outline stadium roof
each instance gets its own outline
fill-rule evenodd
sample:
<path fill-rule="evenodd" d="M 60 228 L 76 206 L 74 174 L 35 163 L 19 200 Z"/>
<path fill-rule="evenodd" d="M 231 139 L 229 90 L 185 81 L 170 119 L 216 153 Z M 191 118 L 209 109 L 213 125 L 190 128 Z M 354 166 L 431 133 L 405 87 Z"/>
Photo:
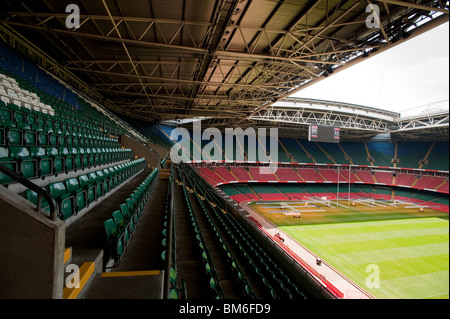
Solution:
<path fill-rule="evenodd" d="M 407 1 L 385 0 L 380 1 L 330 0 L 198 0 L 194 1 L 178 0 L 105 0 L 99 1 L 73 0 L 20 1 L 6 0 L 1 2 L 0 31 L 5 41 L 13 44 L 20 42 L 22 51 L 33 51 L 37 56 L 36 61 L 82 92 L 97 99 L 114 112 L 133 118 L 152 122 L 203 117 L 209 125 L 232 126 L 267 125 L 268 121 L 286 131 L 304 129 L 306 122 L 286 122 L 273 117 L 275 111 L 283 111 L 292 100 L 286 98 L 299 90 L 339 71 L 386 50 L 447 21 L 449 12 L 448 1 Z M 357 106 L 362 113 L 357 118 L 373 122 L 363 134 L 373 135 L 387 131 L 379 128 L 400 121 L 391 121 L 397 114 Z M 343 110 L 325 110 L 323 102 L 315 101 L 313 108 L 304 107 L 288 112 L 309 112 L 310 117 L 332 119 L 336 114 L 342 118 L 351 114 L 345 106 Z M 414 127 L 420 136 L 424 126 L 448 137 L 448 113 L 447 120 L 432 120 Z M 69 29 L 66 21 L 70 13 L 65 11 L 68 3 L 78 5 L 80 13 L 79 28 Z M 366 10 L 369 4 L 376 4 L 379 9 L 379 28 L 368 28 L 366 21 L 371 13 Z M 361 134 L 361 130 L 349 125 L 343 133 L 349 136 Z M 391 132 L 402 132 L 404 127 L 390 127 Z M 348 121 L 354 122 L 354 114 Z M 378 119 L 379 126 L 374 126 Z"/>

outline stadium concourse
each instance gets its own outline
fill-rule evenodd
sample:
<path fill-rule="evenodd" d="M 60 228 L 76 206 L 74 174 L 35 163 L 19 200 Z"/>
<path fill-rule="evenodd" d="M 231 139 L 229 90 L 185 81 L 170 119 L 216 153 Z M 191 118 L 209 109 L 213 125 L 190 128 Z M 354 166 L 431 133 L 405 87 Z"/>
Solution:
<path fill-rule="evenodd" d="M 1 1 L 0 22 L 0 214 L 2 229 L 0 236 L 0 298 L 89 299 L 355 299 L 380 298 L 361 283 L 361 272 L 355 277 L 337 267 L 331 254 L 322 259 L 323 248 L 338 238 L 337 225 L 370 221 L 374 224 L 407 221 L 404 225 L 392 227 L 375 240 L 384 250 L 375 256 L 373 246 L 366 255 L 380 263 L 393 263 L 394 255 L 418 258 L 418 270 L 389 273 L 381 298 L 448 298 L 448 222 L 449 200 L 449 110 L 429 112 L 405 118 L 397 112 L 334 101 L 290 97 L 295 92 L 448 22 L 449 1 L 340 1 L 336 0 L 266 1 L 231 0 L 69 1 L 49 0 L 45 1 Z M 332 238 L 309 237 L 318 245 L 302 244 L 289 227 L 313 225 Z M 370 235 L 367 227 L 357 227 L 358 232 L 339 236 L 343 244 Z M 405 288 L 403 278 L 415 275 L 417 286 Z M 369 27 L 366 21 L 378 9 L 377 27 Z M 348 268 L 356 268 L 357 255 L 349 249 L 346 253 L 354 258 Z M 272 219 L 263 206 L 280 213 Z M 417 238 L 403 232 L 415 227 Z M 420 235 L 415 223 L 425 225 Z"/>

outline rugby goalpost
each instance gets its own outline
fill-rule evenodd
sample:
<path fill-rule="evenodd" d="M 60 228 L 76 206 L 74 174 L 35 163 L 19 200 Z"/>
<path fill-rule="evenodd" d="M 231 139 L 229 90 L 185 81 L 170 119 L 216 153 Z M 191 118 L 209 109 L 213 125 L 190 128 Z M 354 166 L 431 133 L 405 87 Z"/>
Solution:
<path fill-rule="evenodd" d="M 340 169 L 341 165 L 338 165 L 337 168 L 337 173 L 338 177 L 337 181 L 336 200 L 336 207 L 341 206 L 341 207 L 345 207 L 345 205 L 340 204 L 339 201 L 340 196 L 339 196 L 340 176 Z M 351 167 L 349 164 L 348 169 L 348 181 L 347 179 L 348 185 L 348 189 L 347 204 L 347 208 L 351 207 L 350 206 L 351 185 Z"/>

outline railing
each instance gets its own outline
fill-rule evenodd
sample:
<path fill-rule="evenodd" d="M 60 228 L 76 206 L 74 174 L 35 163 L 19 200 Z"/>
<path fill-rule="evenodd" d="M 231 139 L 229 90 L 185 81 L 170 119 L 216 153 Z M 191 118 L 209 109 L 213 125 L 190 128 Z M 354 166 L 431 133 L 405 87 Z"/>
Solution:
<path fill-rule="evenodd" d="M 57 210 L 57 205 L 55 201 L 48 192 L 37 185 L 31 182 L 14 171 L 2 164 L 0 164 L 0 172 L 5 174 L 12 178 L 16 181 L 37 193 L 37 211 L 40 212 L 42 205 L 42 196 L 46 199 L 50 207 L 50 218 L 52 221 L 56 221 L 58 217 Z"/>
<path fill-rule="evenodd" d="M 167 226 L 166 231 L 167 235 L 166 250 L 164 281 L 164 288 L 163 299 L 169 299 L 170 289 L 170 273 L 172 266 L 172 249 L 173 249 L 172 245 L 173 237 L 172 239 L 173 229 L 173 225 L 174 203 L 174 182 L 172 174 L 169 179 L 169 188 L 168 186 L 169 196 L 168 208 L 167 219 Z"/>

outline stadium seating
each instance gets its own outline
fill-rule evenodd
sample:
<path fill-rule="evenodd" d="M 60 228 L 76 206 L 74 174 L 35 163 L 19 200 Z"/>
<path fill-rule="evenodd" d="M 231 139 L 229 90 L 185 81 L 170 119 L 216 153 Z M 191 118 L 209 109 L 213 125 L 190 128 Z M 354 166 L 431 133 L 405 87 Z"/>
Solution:
<path fill-rule="evenodd" d="M 426 169 L 449 171 L 449 150 L 448 143 L 442 142 L 436 142 L 424 164 L 423 168 Z"/>
<path fill-rule="evenodd" d="M 449 183 L 448 178 L 446 181 L 442 182 L 442 184 L 435 189 L 437 190 L 444 193 L 448 193 L 449 191 Z"/>
<path fill-rule="evenodd" d="M 251 189 L 246 185 L 224 185 L 220 187 L 228 196 L 240 204 L 246 202 L 253 200 L 257 201 L 262 200 L 270 201 L 299 200 L 307 200 L 314 197 L 319 198 L 325 197 L 331 200 L 335 199 L 337 190 L 336 185 L 318 184 L 300 184 L 296 185 L 288 184 L 280 184 L 264 185 L 262 184 L 256 187 L 252 184 Z M 359 184 L 357 185 L 351 185 L 350 198 L 373 199 L 385 200 L 400 199 L 432 206 L 436 209 L 442 211 L 448 211 L 448 200 L 442 200 L 445 197 L 415 189 L 407 188 L 392 188 L 380 186 L 372 186 Z M 339 192 L 340 198 L 348 198 L 348 188 L 344 186 Z M 286 198 L 275 193 L 274 189 L 275 187 L 283 193 Z M 442 185 L 448 189 L 448 180 L 446 186 Z"/>
<path fill-rule="evenodd" d="M 395 156 L 395 143 L 375 142 L 366 143 L 368 155 L 368 158 L 372 159 L 369 162 L 373 163 L 373 165 L 378 166 L 393 167 L 393 160 Z"/>
<path fill-rule="evenodd" d="M 375 175 L 374 173 L 375 178 L 378 183 L 387 184 L 389 185 L 392 184 L 393 175 L 389 172 L 378 171 L 374 171 Z"/>
<path fill-rule="evenodd" d="M 268 184 L 258 184 L 260 183 L 249 186 L 253 191 L 253 192 L 257 193 L 261 200 L 265 200 L 269 201 L 274 200 L 288 200 L 288 197 L 279 190 L 276 186 Z"/>
<path fill-rule="evenodd" d="M 320 172 L 321 176 L 327 181 L 337 182 L 340 181 L 349 181 L 348 170 L 344 173 L 342 171 L 338 174 L 337 170 L 331 169 L 321 169 Z M 354 181 L 354 177 L 353 179 L 351 175 L 349 180 Z"/>
<path fill-rule="evenodd" d="M 356 142 L 342 141 L 338 144 L 330 143 L 318 143 L 292 138 L 288 138 L 280 137 L 278 148 L 278 162 L 283 162 L 287 163 L 292 162 L 298 163 L 333 164 L 372 165 L 384 167 L 411 168 L 418 168 L 448 171 L 449 168 L 448 163 L 449 154 L 448 149 L 448 143 L 442 142 L 390 142 L 382 141 Z M 161 125 L 157 126 L 151 125 L 145 129 L 158 139 L 165 140 L 163 143 L 170 146 L 172 142 L 169 138 L 172 128 Z M 245 151 L 248 145 L 243 145 Z"/>
<path fill-rule="evenodd" d="M 250 174 L 253 178 L 253 180 L 262 181 L 277 181 L 278 179 L 275 172 L 268 167 L 250 167 L 249 170 Z"/>
<path fill-rule="evenodd" d="M 342 141 L 340 144 L 342 148 L 345 152 L 349 158 L 349 160 L 352 164 L 357 165 L 370 165 L 364 143 L 360 142 L 350 142 Z"/>
<path fill-rule="evenodd" d="M 241 167 L 231 167 L 231 172 L 232 172 L 234 176 L 238 178 L 238 180 L 250 180 L 251 178 L 248 172 L 245 168 Z"/>
<path fill-rule="evenodd" d="M 104 248 L 105 252 L 104 265 L 105 268 L 111 258 L 116 264 L 118 264 L 125 251 L 130 239 L 136 228 L 145 206 L 149 199 L 154 187 L 154 182 L 159 172 L 157 168 L 150 173 L 138 187 L 131 192 L 129 197 L 125 201 L 125 202 L 119 205 L 118 209 L 111 213 L 111 217 L 103 222 L 105 233 L 105 244 Z"/>
<path fill-rule="evenodd" d="M 333 164 L 331 157 L 327 152 L 326 154 L 325 148 L 322 148 L 319 143 L 312 142 L 306 141 L 301 141 L 301 143 L 306 152 L 311 156 L 311 159 L 315 162 L 313 163 L 322 164 Z"/>
<path fill-rule="evenodd" d="M 208 200 L 206 202 L 209 206 L 213 215 L 220 221 L 219 225 L 225 229 L 225 233 L 229 234 L 232 243 L 234 243 L 239 253 L 243 254 L 248 262 L 252 270 L 258 275 L 266 290 L 266 293 L 273 298 L 304 298 L 304 296 L 285 274 L 259 244 L 247 232 L 235 219 L 231 214 L 222 214 L 218 208 L 218 203 L 215 199 L 215 195 L 202 185 L 201 181 L 197 180 L 193 175 L 191 179 L 187 176 L 191 183 L 195 183 Z M 239 271 L 238 276 L 242 281 L 243 286 L 247 286 L 245 279 Z M 202 205 L 205 214 L 209 215 L 208 210 Z M 221 242 L 221 235 L 216 231 L 217 237 Z M 198 202 L 202 203 L 201 198 Z M 210 215 L 207 219 L 211 219 Z M 245 291 L 248 292 L 247 288 Z"/>
<path fill-rule="evenodd" d="M 295 169 L 289 168 L 280 167 L 276 170 L 276 174 L 279 179 L 279 180 L 284 181 L 303 181 L 303 180 L 297 173 Z"/>
<path fill-rule="evenodd" d="M 325 181 L 325 180 L 320 174 L 317 170 L 313 169 L 306 169 L 300 168 L 302 169 L 297 169 L 298 174 L 306 181 Z"/>
<path fill-rule="evenodd" d="M 213 168 L 202 169 L 201 173 L 204 178 L 212 182 L 217 184 L 218 183 L 224 182 L 224 181 L 219 175 L 215 173 Z"/>
<path fill-rule="evenodd" d="M 374 177 L 371 171 L 361 170 L 355 171 L 355 173 L 357 177 L 361 182 L 371 184 L 375 182 Z"/>
<path fill-rule="evenodd" d="M 276 182 L 280 183 L 287 182 L 306 183 L 310 182 L 319 183 L 349 183 L 375 184 L 379 185 L 400 186 L 421 189 L 429 189 L 444 193 L 448 191 L 448 179 L 441 176 L 423 175 L 418 172 L 410 171 L 393 171 L 381 170 L 377 168 L 362 167 L 356 170 L 352 169 L 349 176 L 349 171 L 344 166 L 340 171 L 338 177 L 338 169 L 327 166 L 320 166 L 304 168 L 300 167 L 291 168 L 287 167 L 279 167 L 274 171 L 267 167 L 260 167 L 232 166 L 228 168 L 217 163 L 215 167 L 207 166 L 195 168 L 199 173 L 210 185 L 226 184 L 232 182 L 246 183 L 250 181 L 259 182 Z M 258 200 L 258 198 L 268 198 L 270 196 L 251 191 L 254 184 L 250 184 L 246 188 L 244 192 L 240 192 L 240 186 L 236 185 L 234 189 L 240 193 L 231 195 L 239 202 L 250 200 Z M 278 191 L 274 191 L 274 196 L 284 200 L 283 196 L 277 195 Z M 291 195 L 284 194 L 290 197 Z"/>
<path fill-rule="evenodd" d="M 223 179 L 226 181 L 229 181 L 236 180 L 236 178 L 232 173 L 230 168 L 222 166 L 219 166 L 214 168 L 216 173 Z"/>
<path fill-rule="evenodd" d="M 57 201 L 58 207 L 58 215 L 61 219 L 65 220 L 75 215 L 82 210 L 89 207 L 90 204 L 96 201 L 102 200 L 104 196 L 113 191 L 114 187 L 122 183 L 142 169 L 145 165 L 144 159 L 139 159 L 123 164 L 119 164 L 112 167 L 108 168 L 108 175 L 104 174 L 104 169 L 93 171 L 87 174 L 81 174 L 75 177 L 65 179 L 58 182 L 52 182 L 42 188 L 48 190 L 51 196 Z M 37 196 L 34 191 L 27 189 L 24 195 L 32 204 L 37 204 Z"/>
<path fill-rule="evenodd" d="M 414 182 L 417 177 L 417 175 L 413 174 L 405 174 L 401 173 L 396 175 L 396 184 L 399 185 L 405 186 L 409 186 L 413 185 Z"/>
<path fill-rule="evenodd" d="M 418 168 L 421 164 L 421 162 L 425 157 L 432 144 L 431 142 L 415 143 L 407 142 L 398 143 L 397 158 L 398 160 L 397 167 L 406 167 L 413 168 L 417 167 Z"/>
<path fill-rule="evenodd" d="M 418 178 L 418 179 L 414 186 L 415 188 L 430 189 L 434 189 L 440 185 L 446 180 L 444 179 L 446 178 L 442 177 L 422 176 Z"/>
<path fill-rule="evenodd" d="M 304 150 L 300 147 L 299 142 L 294 139 L 288 138 L 280 138 L 281 143 L 282 143 L 286 150 L 292 157 L 294 161 L 294 162 L 301 163 L 312 163 L 313 161 L 309 158 Z M 284 148 L 280 148 L 278 149 L 282 149 Z"/>
<path fill-rule="evenodd" d="M 117 139 L 108 135 L 104 128 L 106 120 L 105 116 L 97 112 L 93 107 L 79 99 L 77 102 L 83 113 L 69 106 L 69 104 L 53 97 L 46 92 L 39 91 L 27 81 L 0 69 L 3 73 L 0 84 L 1 92 L 7 92 L 1 96 L 0 107 L 0 162 L 4 163 L 24 177 L 30 179 L 48 176 L 56 176 L 62 173 L 94 168 L 108 164 L 112 164 L 130 159 L 133 155 L 131 149 L 125 149 L 121 148 Z M 0 174 L 0 183 L 5 185 L 13 181 L 8 177 Z M 33 105 L 28 104 L 32 99 Z M 21 95 L 21 99 L 16 98 Z"/>

